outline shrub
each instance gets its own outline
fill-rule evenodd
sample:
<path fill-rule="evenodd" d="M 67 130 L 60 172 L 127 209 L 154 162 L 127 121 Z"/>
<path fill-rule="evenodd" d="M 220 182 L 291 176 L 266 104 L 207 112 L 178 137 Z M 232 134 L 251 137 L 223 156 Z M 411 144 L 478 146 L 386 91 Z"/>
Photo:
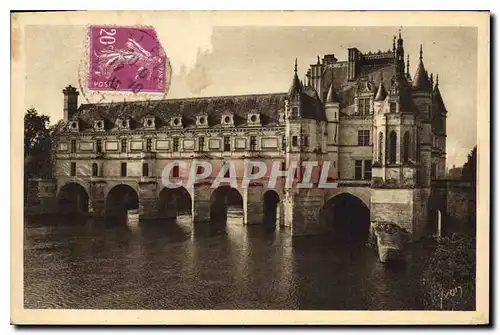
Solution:
<path fill-rule="evenodd" d="M 435 252 L 426 263 L 424 269 L 420 283 L 423 294 L 424 309 L 437 310 L 475 310 L 475 304 L 476 250 L 476 240 L 472 235 L 460 234 L 456 233 L 448 237 L 438 238 Z"/>

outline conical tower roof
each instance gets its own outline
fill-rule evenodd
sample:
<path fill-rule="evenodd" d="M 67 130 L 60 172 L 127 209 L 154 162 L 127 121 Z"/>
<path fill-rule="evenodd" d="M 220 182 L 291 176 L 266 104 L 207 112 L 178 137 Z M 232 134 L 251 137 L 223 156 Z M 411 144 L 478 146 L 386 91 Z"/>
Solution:
<path fill-rule="evenodd" d="M 381 77 L 379 86 L 375 97 L 374 101 L 382 101 L 386 99 L 387 95 L 383 82 L 383 75 L 381 72 Z"/>
<path fill-rule="evenodd" d="M 412 85 L 414 88 L 419 90 L 431 92 L 432 90 L 432 85 L 431 85 L 426 71 L 423 63 L 422 50 L 422 44 L 420 47 L 420 60 L 417 69 L 416 73 L 413 79 Z"/>
<path fill-rule="evenodd" d="M 295 61 L 295 66 L 294 75 L 291 86 L 288 92 L 289 97 L 290 96 L 294 96 L 301 93 L 303 91 L 303 87 L 299 78 L 297 74 L 297 58 Z"/>
<path fill-rule="evenodd" d="M 331 103 L 339 103 L 340 101 L 340 100 L 335 90 L 334 85 L 333 74 L 331 84 L 328 91 L 327 97 L 325 102 L 326 104 Z"/>
<path fill-rule="evenodd" d="M 436 83 L 434 89 L 434 103 L 436 107 L 437 111 L 445 113 L 447 112 L 446 108 L 439 89 L 439 78 L 437 74 L 436 76 Z"/>

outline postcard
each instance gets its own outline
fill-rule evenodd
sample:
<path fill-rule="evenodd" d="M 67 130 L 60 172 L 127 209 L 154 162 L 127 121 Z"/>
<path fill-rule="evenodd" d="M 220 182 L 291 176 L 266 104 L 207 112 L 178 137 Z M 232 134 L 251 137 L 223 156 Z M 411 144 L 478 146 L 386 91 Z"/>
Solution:
<path fill-rule="evenodd" d="M 490 319 L 489 291 L 490 84 L 489 79 L 490 13 L 486 12 L 120 12 L 11 13 L 12 151 L 11 319 L 13 324 L 220 324 L 300 325 L 307 324 L 488 324 Z"/>

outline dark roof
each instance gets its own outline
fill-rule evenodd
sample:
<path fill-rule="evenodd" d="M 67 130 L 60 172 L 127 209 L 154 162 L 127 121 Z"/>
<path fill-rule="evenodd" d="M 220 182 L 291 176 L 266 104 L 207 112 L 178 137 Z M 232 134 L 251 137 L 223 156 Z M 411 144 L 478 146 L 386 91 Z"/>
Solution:
<path fill-rule="evenodd" d="M 434 104 L 439 112 L 446 113 L 447 111 L 439 89 L 439 80 L 437 76 L 436 80 L 436 84 L 434 90 L 433 99 Z"/>
<path fill-rule="evenodd" d="M 377 101 L 382 101 L 386 99 L 387 95 L 387 93 L 384 86 L 383 81 L 380 81 L 378 89 L 374 100 Z"/>
<path fill-rule="evenodd" d="M 94 120 L 103 119 L 114 125 L 116 120 L 120 118 L 128 118 L 138 126 L 144 117 L 153 115 L 157 118 L 159 125 L 164 125 L 174 116 L 182 115 L 185 127 L 194 126 L 197 113 L 204 113 L 208 114 L 209 125 L 220 125 L 223 112 L 230 112 L 234 114 L 234 118 L 236 126 L 246 124 L 247 113 L 258 111 L 261 115 L 262 124 L 269 124 L 278 123 L 280 111 L 284 111 L 284 102 L 287 96 L 285 92 L 275 94 L 268 94 L 212 97 L 177 99 L 169 99 L 157 101 L 139 101 L 89 104 L 82 104 L 72 119 L 79 119 L 81 129 L 92 128 Z"/>
<path fill-rule="evenodd" d="M 335 90 L 334 83 L 333 79 L 332 82 L 328 91 L 327 97 L 325 103 L 336 103 L 340 102 L 340 98 L 338 96 Z"/>

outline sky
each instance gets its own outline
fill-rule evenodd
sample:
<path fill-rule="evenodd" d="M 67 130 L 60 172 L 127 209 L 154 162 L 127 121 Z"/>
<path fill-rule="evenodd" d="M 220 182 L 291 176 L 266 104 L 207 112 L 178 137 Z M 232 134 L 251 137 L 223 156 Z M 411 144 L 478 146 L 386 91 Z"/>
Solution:
<path fill-rule="evenodd" d="M 347 59 L 347 48 L 356 47 L 362 52 L 392 49 L 392 36 L 398 33 L 399 27 L 333 27 L 213 26 L 208 23 L 189 20 L 179 20 L 176 24 L 176 31 L 164 28 L 164 21 L 151 22 L 170 61 L 173 73 L 167 98 L 171 98 L 287 92 L 292 79 L 294 62 L 297 57 L 299 77 L 303 79 L 309 64 L 315 64 L 318 55 L 333 54 L 342 62 Z M 469 27 L 401 27 L 405 53 L 410 55 L 410 72 L 413 77 L 418 61 L 419 45 L 423 44 L 423 58 L 425 66 L 429 73 L 439 74 L 440 89 L 448 111 L 447 128 L 447 167 L 460 166 L 466 161 L 467 155 L 476 143 L 477 107 L 477 29 Z M 26 54 L 25 101 L 26 109 L 33 107 L 42 113 L 49 115 L 53 124 L 63 117 L 63 88 L 70 84 L 76 88 L 85 72 L 86 48 L 86 26 L 37 25 L 26 27 L 25 34 L 26 38 L 25 49 Z M 86 103 L 81 94 L 79 103 Z"/>

